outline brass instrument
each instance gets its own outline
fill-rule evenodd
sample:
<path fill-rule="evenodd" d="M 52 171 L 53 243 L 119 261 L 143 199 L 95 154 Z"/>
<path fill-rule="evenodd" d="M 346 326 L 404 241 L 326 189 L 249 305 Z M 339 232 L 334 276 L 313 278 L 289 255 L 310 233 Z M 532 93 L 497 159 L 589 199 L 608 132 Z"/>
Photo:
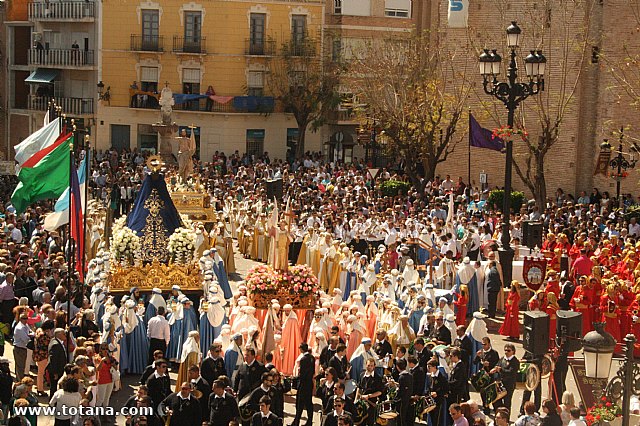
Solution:
<path fill-rule="evenodd" d="M 169 426 L 171 421 L 172 415 L 172 410 L 167 410 L 166 415 L 165 423 L 164 424 L 165 426 Z"/>

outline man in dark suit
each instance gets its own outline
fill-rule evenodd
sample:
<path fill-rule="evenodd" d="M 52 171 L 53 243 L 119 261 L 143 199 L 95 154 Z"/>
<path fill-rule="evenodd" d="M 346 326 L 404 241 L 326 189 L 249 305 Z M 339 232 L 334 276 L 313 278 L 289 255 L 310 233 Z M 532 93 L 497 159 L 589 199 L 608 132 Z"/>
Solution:
<path fill-rule="evenodd" d="M 408 372 L 412 375 L 413 379 L 413 386 L 412 395 L 415 402 L 419 397 L 424 395 L 425 386 L 426 378 L 426 374 L 424 370 L 420 367 L 418 360 L 414 355 L 410 355 L 407 359 L 408 365 Z"/>
<path fill-rule="evenodd" d="M 231 420 L 237 421 L 240 415 L 237 401 L 233 396 L 225 392 L 225 383 L 217 379 L 213 384 L 213 391 L 209 398 L 209 426 L 228 426 Z"/>
<path fill-rule="evenodd" d="M 154 411 L 159 405 L 165 398 L 171 394 L 171 389 L 170 380 L 167 371 L 167 364 L 166 360 L 162 359 L 155 362 L 156 370 L 147 380 L 146 384 L 149 390 L 149 395 L 153 402 Z"/>
<path fill-rule="evenodd" d="M 425 343 L 424 338 L 420 338 L 415 339 L 414 345 L 415 355 L 418 361 L 418 364 L 423 370 L 425 373 L 427 370 L 427 362 L 432 358 L 432 354 L 430 350 L 425 347 Z"/>
<path fill-rule="evenodd" d="M 261 380 L 262 382 L 260 386 L 255 389 L 241 401 L 239 403 L 240 408 L 246 407 L 254 413 L 258 412 L 260 409 L 260 402 L 264 396 L 269 398 L 270 406 L 274 396 L 274 389 L 272 386 L 272 377 L 270 373 L 266 372 L 262 374 Z M 245 423 L 244 418 L 242 423 Z"/>
<path fill-rule="evenodd" d="M 201 375 L 208 383 L 212 383 L 217 380 L 219 376 L 226 374 L 224 360 L 221 354 L 221 346 L 215 343 L 209 346 L 209 353 L 202 363 L 201 368 Z"/>
<path fill-rule="evenodd" d="M 392 346 L 387 339 L 387 332 L 383 329 L 379 329 L 376 333 L 376 340 L 373 349 L 376 354 L 381 361 L 387 356 L 392 356 L 393 352 Z"/>
<path fill-rule="evenodd" d="M 191 425 L 202 425 L 201 409 L 199 402 L 191 393 L 191 386 L 187 381 L 181 384 L 180 392 L 170 394 L 158 405 L 158 412 L 166 416 L 171 416 L 168 426 Z"/>
<path fill-rule="evenodd" d="M 335 397 L 333 403 L 334 409 L 326 415 L 323 426 L 338 426 L 338 420 L 342 417 L 353 417 L 351 413 L 345 410 L 345 401 L 343 398 Z"/>
<path fill-rule="evenodd" d="M 50 380 L 51 378 L 50 399 L 56 391 L 58 381 L 64 372 L 64 368 L 68 361 L 68 356 L 66 346 L 66 340 L 67 338 L 65 330 L 61 328 L 56 328 L 54 331 L 54 337 L 50 342 L 48 348 L 48 353 L 49 357 L 47 369 L 49 370 Z"/>
<path fill-rule="evenodd" d="M 407 366 L 407 361 L 403 358 L 397 360 L 395 364 L 396 369 L 399 371 L 398 380 L 399 411 L 401 426 L 413 426 L 415 417 L 415 413 L 411 404 L 411 397 L 413 389 L 413 376 L 406 370 Z"/>
<path fill-rule="evenodd" d="M 366 370 L 360 375 L 358 387 L 360 391 L 360 398 L 368 402 L 367 410 L 368 414 L 366 424 L 372 426 L 374 425 L 376 420 L 377 402 L 384 390 L 384 385 L 381 376 L 375 374 L 376 361 L 372 358 L 368 358 L 366 365 Z"/>
<path fill-rule="evenodd" d="M 486 277 L 485 279 L 488 297 L 488 304 L 489 318 L 495 318 L 496 312 L 497 303 L 497 299 L 499 294 L 502 289 L 502 284 L 500 276 L 500 272 L 498 271 L 497 264 L 495 260 L 490 260 L 488 266 L 488 270 L 486 273 Z"/>
<path fill-rule="evenodd" d="M 309 351 L 308 344 L 304 342 L 300 344 L 299 348 L 302 355 L 299 362 L 299 384 L 296 399 L 296 414 L 291 426 L 298 426 L 300 422 L 303 410 L 307 410 L 307 419 L 306 426 L 312 425 L 313 421 L 313 405 L 312 401 L 313 393 L 313 382 L 315 367 L 315 358 Z"/>
<path fill-rule="evenodd" d="M 270 411 L 271 399 L 267 396 L 263 396 L 259 402 L 260 411 L 254 414 L 251 421 L 251 426 L 282 426 L 283 424 L 282 419 Z"/>
<path fill-rule="evenodd" d="M 339 344 L 336 349 L 336 353 L 329 361 L 328 367 L 333 367 L 336 371 L 338 381 L 346 378 L 347 374 L 348 365 L 348 361 L 346 358 L 346 346 L 342 344 Z"/>
<path fill-rule="evenodd" d="M 446 398 L 449 391 L 449 388 L 447 379 L 439 369 L 438 360 L 432 359 L 428 361 L 427 365 L 429 376 L 429 384 L 428 393 L 436 401 L 436 408 L 430 412 L 431 424 L 434 426 L 444 426 L 448 420 L 447 411 L 447 402 Z"/>
<path fill-rule="evenodd" d="M 324 408 L 324 413 L 326 414 L 334 410 L 334 403 L 338 398 L 344 400 L 344 408 L 347 412 L 351 413 L 355 413 L 355 407 L 354 403 L 351 398 L 347 398 L 345 394 L 345 387 L 344 383 L 339 382 L 334 385 L 333 390 L 333 397 L 329 398 Z"/>
<path fill-rule="evenodd" d="M 451 345 L 452 339 L 451 333 L 444 323 L 444 317 L 441 312 L 436 315 L 436 323 L 435 340 L 438 345 Z"/>
<path fill-rule="evenodd" d="M 465 363 L 461 361 L 461 352 L 459 348 L 452 348 L 450 355 L 450 359 L 453 366 L 448 380 L 449 384 L 449 394 L 448 403 L 460 403 L 469 399 L 468 384 L 468 370 Z"/>
<path fill-rule="evenodd" d="M 457 335 L 452 345 L 459 348 L 461 352 L 461 359 L 467 366 L 470 370 L 472 357 L 473 345 L 471 338 L 465 333 L 466 329 L 464 325 L 459 325 L 461 326 L 456 327 L 456 333 Z"/>
<path fill-rule="evenodd" d="M 241 400 L 253 390 L 260 385 L 262 374 L 266 371 L 263 364 L 255 359 L 255 351 L 252 347 L 245 350 L 244 359 L 244 363 L 239 368 L 235 380 L 234 387 L 238 400 Z"/>
<path fill-rule="evenodd" d="M 482 349 L 476 352 L 476 356 L 474 360 L 475 364 L 481 364 L 483 369 L 488 373 L 496 366 L 500 358 L 499 354 L 496 350 L 492 348 L 491 342 L 489 337 L 482 337 Z"/>
<path fill-rule="evenodd" d="M 501 381 L 507 392 L 506 396 L 502 400 L 498 401 L 494 404 L 494 408 L 507 407 L 511 413 L 511 404 L 514 391 L 516 386 L 517 374 L 519 370 L 520 364 L 519 360 L 515 357 L 515 346 L 508 342 L 504 347 L 505 354 L 491 371 L 495 378 Z"/>
<path fill-rule="evenodd" d="M 333 336 L 329 338 L 328 346 L 322 349 L 319 358 L 319 362 L 321 367 L 326 370 L 329 366 L 329 362 L 337 352 L 337 348 L 339 344 L 339 340 L 337 336 Z"/>
<path fill-rule="evenodd" d="M 153 352 L 153 360 L 150 365 L 148 365 L 142 375 L 140 380 L 140 384 L 142 385 L 146 384 L 147 379 L 156 371 L 155 365 L 155 361 L 163 358 L 164 353 L 159 350 L 157 350 Z"/>
<path fill-rule="evenodd" d="M 188 374 L 188 378 L 193 389 L 199 391 L 199 396 L 193 395 L 197 398 L 201 408 L 201 419 L 207 419 L 209 414 L 208 407 L 208 403 L 211 392 L 211 385 L 201 376 L 200 372 L 200 368 L 196 365 L 189 366 Z"/>

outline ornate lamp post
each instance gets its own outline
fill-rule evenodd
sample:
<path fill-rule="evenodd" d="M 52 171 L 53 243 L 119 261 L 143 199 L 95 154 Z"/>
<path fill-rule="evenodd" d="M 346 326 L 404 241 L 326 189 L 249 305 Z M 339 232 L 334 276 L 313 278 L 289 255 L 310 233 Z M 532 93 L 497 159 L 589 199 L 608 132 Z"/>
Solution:
<path fill-rule="evenodd" d="M 594 323 L 595 331 L 590 332 L 585 335 L 582 341 L 585 360 L 586 376 L 590 378 L 599 379 L 608 379 L 609 377 L 612 359 L 616 344 L 614 337 L 604 330 L 605 323 Z M 624 360 L 622 366 L 607 386 L 609 393 L 616 387 L 615 384 L 622 382 L 623 386 L 622 399 L 622 426 L 630 426 L 630 401 L 632 393 L 637 393 L 637 386 L 634 387 L 634 364 L 634 345 L 636 341 L 636 337 L 632 334 L 628 334 L 624 339 L 625 347 Z"/>
<path fill-rule="evenodd" d="M 508 127 L 513 128 L 515 110 L 523 100 L 544 90 L 544 76 L 546 65 L 546 59 L 540 50 L 536 51 L 531 50 L 529 55 L 524 59 L 525 70 L 529 83 L 518 82 L 518 69 L 516 58 L 522 31 L 518 26 L 514 20 L 506 30 L 507 38 L 507 44 L 510 50 L 510 60 L 507 70 L 507 82 L 500 82 L 497 78 L 501 71 L 502 59 L 495 49 L 485 49 L 479 58 L 480 73 L 483 78 L 484 92 L 503 102 L 508 111 Z M 503 204 L 502 245 L 499 254 L 505 285 L 510 285 L 512 277 L 512 267 L 514 252 L 510 245 L 510 217 L 511 195 L 512 155 L 512 140 L 506 140 L 505 178 Z"/>
<path fill-rule="evenodd" d="M 619 149 L 618 147 L 617 155 L 610 160 L 609 165 L 614 171 L 612 174 L 616 181 L 616 198 L 618 202 L 618 207 L 623 208 L 624 204 L 621 198 L 621 181 L 626 177 L 628 169 L 632 169 L 635 167 L 636 163 L 634 152 L 637 152 L 637 148 L 634 144 L 631 149 L 631 154 L 624 154 L 623 149 L 624 128 L 621 126 L 620 133 Z M 606 139 L 601 145 L 601 149 L 611 149 L 611 145 Z M 625 157 L 626 155 L 630 155 L 630 159 L 628 161 Z"/>

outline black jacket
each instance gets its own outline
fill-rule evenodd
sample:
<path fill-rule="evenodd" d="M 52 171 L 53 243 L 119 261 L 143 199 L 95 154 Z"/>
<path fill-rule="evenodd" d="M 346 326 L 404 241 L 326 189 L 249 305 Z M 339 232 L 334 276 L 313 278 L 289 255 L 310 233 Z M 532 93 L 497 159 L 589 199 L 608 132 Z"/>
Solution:
<path fill-rule="evenodd" d="M 201 375 L 209 384 L 213 385 L 213 382 L 221 375 L 226 375 L 225 367 L 224 363 L 224 359 L 221 357 L 215 360 L 210 357 L 206 357 L 202 363 L 201 370 Z"/>
<path fill-rule="evenodd" d="M 333 367 L 336 371 L 337 375 L 337 379 L 341 380 L 345 378 L 346 374 L 346 371 L 348 367 L 348 362 L 345 354 L 341 361 L 336 354 L 329 361 L 329 367 Z"/>
<path fill-rule="evenodd" d="M 67 363 L 67 355 L 65 345 L 64 343 L 55 338 L 50 341 L 48 349 L 49 353 L 49 362 L 47 367 L 50 373 L 52 380 L 57 380 L 61 377 L 64 372 L 64 368 Z"/>
<path fill-rule="evenodd" d="M 502 285 L 497 267 L 493 267 L 489 269 L 486 275 L 486 284 L 487 292 L 491 293 L 492 292 L 498 292 L 502 290 Z"/>
<path fill-rule="evenodd" d="M 512 390 L 516 387 L 517 376 L 520 366 L 519 360 L 514 356 L 508 361 L 504 356 L 500 359 L 497 365 L 501 367 L 499 374 L 500 379 L 507 390 Z"/>
<path fill-rule="evenodd" d="M 452 338 L 450 330 L 443 324 L 443 325 L 438 328 L 437 327 L 435 339 L 438 341 L 444 342 L 443 344 L 447 345 L 451 345 L 452 341 Z"/>
<path fill-rule="evenodd" d="M 405 407 L 410 403 L 410 399 L 412 395 L 413 387 L 413 377 L 409 371 L 405 370 L 400 373 L 398 377 L 398 395 L 402 405 Z"/>
<path fill-rule="evenodd" d="M 150 366 L 149 364 L 145 369 L 140 379 L 140 383 L 141 385 L 146 384 L 147 379 L 155 372 L 155 365 L 153 361 Z"/>
<path fill-rule="evenodd" d="M 373 349 L 376 354 L 381 360 L 385 358 L 385 356 L 389 355 L 393 356 L 393 350 L 391 344 L 385 339 L 382 343 L 376 342 L 373 348 Z"/>
<path fill-rule="evenodd" d="M 437 376 L 433 377 L 434 376 L 429 376 L 429 393 L 434 392 L 437 394 L 436 399 L 437 400 L 444 398 L 449 392 L 449 384 L 447 378 L 440 372 L 438 372 Z"/>
<path fill-rule="evenodd" d="M 201 376 L 196 384 L 195 388 L 203 394 L 198 400 L 201 408 L 201 419 L 207 419 L 209 414 L 208 403 L 210 395 L 212 391 L 212 386 L 203 378 Z"/>
<path fill-rule="evenodd" d="M 335 349 L 331 349 L 331 347 L 329 346 L 325 346 L 327 347 L 323 348 L 320 354 L 319 358 L 319 362 L 320 366 L 324 369 L 328 369 L 330 359 L 335 355 L 336 351 Z"/>
<path fill-rule="evenodd" d="M 261 384 L 261 375 L 266 371 L 263 364 L 255 360 L 250 367 L 246 362 L 241 365 L 238 370 L 235 378 L 234 389 L 236 391 L 238 400 L 243 400 L 241 399 Z"/>
<path fill-rule="evenodd" d="M 448 402 L 457 403 L 468 400 L 468 376 L 465 362 L 462 361 L 457 363 L 450 373 L 448 381 L 449 387 L 449 397 Z"/>
<path fill-rule="evenodd" d="M 312 396 L 314 381 L 313 383 L 315 368 L 315 358 L 310 352 L 306 352 L 300 360 L 299 365 L 299 378 L 298 395 L 307 395 Z"/>
<path fill-rule="evenodd" d="M 482 357 L 476 356 L 473 362 L 481 364 L 484 361 L 488 361 L 489 364 L 488 367 L 484 367 L 486 372 L 488 372 L 495 367 L 500 359 L 498 352 L 492 348 L 487 352 L 486 351 Z"/>
<path fill-rule="evenodd" d="M 209 399 L 209 426 L 227 426 L 231 420 L 236 420 L 240 417 L 238 404 L 235 398 L 226 392 L 222 398 L 216 398 L 215 394 L 211 392 Z"/>
<path fill-rule="evenodd" d="M 168 374 L 157 378 L 154 373 L 147 380 L 146 384 L 149 390 L 148 394 L 151 398 L 153 402 L 153 406 L 156 407 L 166 398 L 171 394 L 170 380 Z"/>
<path fill-rule="evenodd" d="M 426 374 L 422 368 L 418 365 L 414 367 L 409 369 L 409 371 L 413 377 L 413 385 L 412 396 L 422 396 L 424 393 L 426 377 Z"/>
<path fill-rule="evenodd" d="M 333 410 L 325 417 L 323 424 L 321 425 L 324 426 L 336 426 L 338 425 L 338 421 L 340 416 L 337 416 Z M 342 414 L 342 416 L 353 418 L 352 414 L 346 410 L 344 410 Z"/>
<path fill-rule="evenodd" d="M 282 426 L 283 422 L 282 419 L 272 412 L 270 412 L 268 417 L 263 420 L 262 418 L 262 414 L 263 413 L 259 412 L 254 414 L 251 420 L 251 426 Z"/>
<path fill-rule="evenodd" d="M 189 398 L 185 399 L 181 398 L 178 393 L 173 393 L 164 399 L 160 404 L 158 410 L 163 413 L 170 408 L 173 412 L 169 425 L 170 426 L 201 425 L 202 421 L 200 403 L 193 395 L 189 395 Z"/>
<path fill-rule="evenodd" d="M 560 416 L 556 413 L 557 414 L 549 414 L 543 418 L 542 417 L 542 421 L 541 426 L 561 426 L 564 424 L 563 423 Z"/>

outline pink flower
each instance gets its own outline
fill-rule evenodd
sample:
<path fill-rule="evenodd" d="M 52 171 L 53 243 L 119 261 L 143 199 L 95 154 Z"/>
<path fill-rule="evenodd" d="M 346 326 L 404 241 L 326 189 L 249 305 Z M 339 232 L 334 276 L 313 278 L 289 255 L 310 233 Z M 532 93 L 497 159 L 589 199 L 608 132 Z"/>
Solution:
<path fill-rule="evenodd" d="M 299 287 L 298 285 L 294 285 L 294 291 L 297 291 L 295 292 L 299 291 Z"/>
<path fill-rule="evenodd" d="M 262 290 L 266 290 L 264 289 L 266 288 L 264 284 L 260 286 L 261 291 Z"/>
<path fill-rule="evenodd" d="M 306 293 L 307 292 L 309 291 L 309 287 L 308 286 L 304 286 L 303 289 Z"/>

